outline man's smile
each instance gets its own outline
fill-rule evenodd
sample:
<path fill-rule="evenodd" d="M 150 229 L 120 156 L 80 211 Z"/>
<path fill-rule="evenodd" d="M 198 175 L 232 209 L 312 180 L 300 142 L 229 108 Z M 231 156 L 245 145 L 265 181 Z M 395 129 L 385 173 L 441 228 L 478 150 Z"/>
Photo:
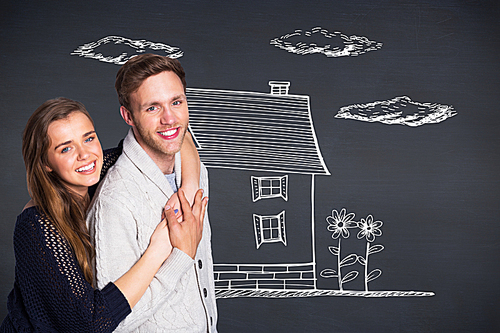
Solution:
<path fill-rule="evenodd" d="M 175 128 L 156 132 L 164 139 L 169 140 L 173 139 L 177 137 L 180 131 L 178 130 L 181 128 L 177 127 Z"/>

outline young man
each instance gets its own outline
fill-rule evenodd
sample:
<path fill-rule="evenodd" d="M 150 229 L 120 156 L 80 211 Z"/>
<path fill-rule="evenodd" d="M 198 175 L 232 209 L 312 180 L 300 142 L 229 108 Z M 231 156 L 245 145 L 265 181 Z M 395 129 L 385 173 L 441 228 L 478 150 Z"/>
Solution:
<path fill-rule="evenodd" d="M 151 235 L 161 218 L 165 204 L 181 184 L 180 149 L 187 130 L 189 118 L 185 89 L 185 75 L 179 61 L 158 55 L 144 54 L 131 59 L 118 70 L 115 86 L 121 106 L 120 111 L 123 118 L 131 128 L 123 143 L 123 152 L 100 186 L 89 211 L 88 222 L 94 241 L 96 256 L 96 274 L 97 286 L 101 287 L 115 280 L 131 268 L 148 246 Z M 169 227 L 172 252 L 159 270 L 148 289 L 129 315 L 117 328 L 116 332 L 216 332 L 217 313 L 214 288 L 210 225 L 206 214 L 201 228 L 182 223 Z M 208 197 L 208 178 L 206 168 L 201 164 L 200 177 L 200 186 Z"/>

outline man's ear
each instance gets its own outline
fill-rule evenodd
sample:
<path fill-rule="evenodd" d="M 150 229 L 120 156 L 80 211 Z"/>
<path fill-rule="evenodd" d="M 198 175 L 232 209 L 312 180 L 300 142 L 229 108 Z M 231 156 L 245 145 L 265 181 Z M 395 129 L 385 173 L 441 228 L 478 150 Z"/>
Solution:
<path fill-rule="evenodd" d="M 131 111 L 130 111 L 126 108 L 123 106 L 120 107 L 120 112 L 122 117 L 127 124 L 131 126 L 134 126 L 133 117 L 132 119 Z"/>

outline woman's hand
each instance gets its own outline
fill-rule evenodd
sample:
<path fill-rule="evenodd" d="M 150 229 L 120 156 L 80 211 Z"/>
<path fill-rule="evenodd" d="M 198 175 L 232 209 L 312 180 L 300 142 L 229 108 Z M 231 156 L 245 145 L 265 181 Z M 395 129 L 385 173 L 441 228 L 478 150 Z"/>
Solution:
<path fill-rule="evenodd" d="M 180 202 L 178 192 L 172 195 L 167 202 L 165 207 L 170 206 L 173 210 L 178 222 L 183 222 L 183 216 Z M 186 198 L 191 206 L 193 205 L 196 193 L 200 188 L 195 184 L 186 183 L 179 189 L 183 191 Z"/>
<path fill-rule="evenodd" d="M 169 256 L 172 252 L 173 246 L 170 239 L 170 225 L 178 223 L 172 208 L 168 205 L 165 209 L 160 222 L 156 227 L 150 238 L 150 242 L 148 247 L 144 253 L 134 266 L 125 274 L 115 281 L 115 284 L 125 296 L 131 308 L 135 306 L 145 292 L 157 272 L 163 263 Z M 201 206 L 201 195 L 196 204 L 192 206 L 198 217 L 205 211 Z M 187 201 L 184 197 L 184 204 L 181 199 L 181 206 L 189 208 Z M 191 222 L 194 218 L 192 212 L 188 217 Z"/>
<path fill-rule="evenodd" d="M 164 210 L 168 209 L 166 208 L 168 207 L 172 209 L 178 221 L 178 222 L 182 222 L 183 218 L 179 198 L 177 193 L 174 193 L 168 200 L 165 206 Z"/>
<path fill-rule="evenodd" d="M 156 256 L 163 258 L 162 262 L 167 259 L 171 252 L 173 247 L 170 241 L 170 238 L 167 218 L 171 218 L 175 219 L 175 216 L 167 215 L 163 214 L 162 219 L 155 229 L 153 233 L 150 238 L 150 243 L 148 247 L 147 251 Z M 168 209 L 172 209 L 169 206 Z"/>
<path fill-rule="evenodd" d="M 201 189 L 196 192 L 194 203 L 191 207 L 185 196 L 183 191 L 179 189 L 179 198 L 181 205 L 182 214 L 184 218 L 182 222 L 178 222 L 171 208 L 165 210 L 164 214 L 167 219 L 170 239 L 172 246 L 175 247 L 184 252 L 194 259 L 195 257 L 198 245 L 202 238 L 203 226 L 203 221 L 208 201 L 207 197 L 202 199 L 203 193 Z"/>

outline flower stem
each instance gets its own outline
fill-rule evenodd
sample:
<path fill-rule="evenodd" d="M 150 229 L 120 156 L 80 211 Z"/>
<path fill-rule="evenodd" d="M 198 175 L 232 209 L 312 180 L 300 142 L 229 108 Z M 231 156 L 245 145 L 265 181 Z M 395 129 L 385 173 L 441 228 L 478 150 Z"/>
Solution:
<path fill-rule="evenodd" d="M 341 237 L 339 237 L 338 246 L 338 275 L 339 290 L 342 291 L 343 289 L 342 284 L 341 267 L 340 265 L 341 261 Z"/>
<path fill-rule="evenodd" d="M 368 260 L 370 244 L 368 241 L 366 247 L 365 265 L 365 291 L 368 291 Z"/>

